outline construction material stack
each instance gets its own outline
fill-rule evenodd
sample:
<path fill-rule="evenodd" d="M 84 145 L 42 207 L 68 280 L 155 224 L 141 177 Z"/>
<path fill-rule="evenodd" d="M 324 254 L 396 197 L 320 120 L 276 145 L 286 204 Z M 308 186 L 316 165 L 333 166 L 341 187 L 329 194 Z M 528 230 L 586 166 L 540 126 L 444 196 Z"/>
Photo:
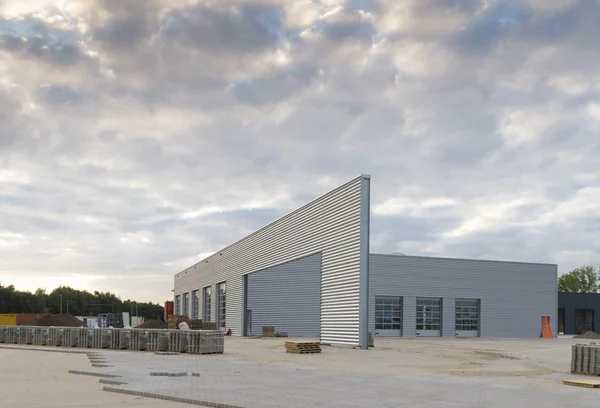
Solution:
<path fill-rule="evenodd" d="M 62 346 L 63 344 L 63 334 L 64 332 L 63 328 L 55 327 L 50 327 L 48 330 L 48 345 L 53 346 Z"/>
<path fill-rule="evenodd" d="M 168 351 L 169 337 L 169 332 L 164 330 L 147 330 L 148 336 L 147 349 L 153 351 Z"/>
<path fill-rule="evenodd" d="M 34 328 L 33 329 L 33 344 L 38 345 L 47 345 L 48 343 L 49 332 L 48 328 L 44 327 L 36 327 Z"/>
<path fill-rule="evenodd" d="M 599 376 L 600 374 L 600 346 L 595 343 L 588 344 L 577 344 L 572 346 L 571 372 L 575 374 L 581 374 Z"/>
<path fill-rule="evenodd" d="M 90 348 L 92 347 L 93 339 L 93 329 L 83 328 L 79 328 L 77 329 L 72 329 L 73 331 L 77 331 L 78 335 L 78 344 L 77 342 L 78 347 Z"/>
<path fill-rule="evenodd" d="M 124 350 L 129 349 L 130 345 L 131 335 L 131 330 L 127 329 L 123 329 L 118 331 L 119 335 L 119 339 L 118 346 L 119 349 Z"/>
<path fill-rule="evenodd" d="M 317 341 L 314 342 L 310 341 L 286 341 L 285 344 L 286 352 L 290 353 L 299 354 L 309 354 L 320 353 L 321 351 L 320 343 Z"/>
<path fill-rule="evenodd" d="M 188 341 L 187 352 L 195 354 L 203 354 L 224 353 L 224 338 L 222 332 L 214 330 L 216 331 L 190 331 L 188 335 Z"/>
<path fill-rule="evenodd" d="M 148 341 L 148 331 L 143 329 L 132 329 L 131 331 L 129 349 L 134 350 L 146 350 Z"/>
<path fill-rule="evenodd" d="M 219 330 L 180 330 L 146 329 L 81 328 L 75 327 L 36 327 L 14 326 L 0 326 L 0 343 L 14 343 L 56 346 L 93 348 L 99 349 L 106 348 L 121 350 L 150 350 L 160 352 L 170 352 L 202 354 L 224 353 L 224 332 Z M 305 351 L 306 347 L 302 345 L 300 351 Z"/>
<path fill-rule="evenodd" d="M 262 329 L 262 337 L 275 337 L 275 327 L 273 326 L 263 326 Z"/>
<path fill-rule="evenodd" d="M 18 327 L 16 326 L 9 326 L 5 327 L 5 343 L 9 343 L 14 344 L 18 343 Z"/>

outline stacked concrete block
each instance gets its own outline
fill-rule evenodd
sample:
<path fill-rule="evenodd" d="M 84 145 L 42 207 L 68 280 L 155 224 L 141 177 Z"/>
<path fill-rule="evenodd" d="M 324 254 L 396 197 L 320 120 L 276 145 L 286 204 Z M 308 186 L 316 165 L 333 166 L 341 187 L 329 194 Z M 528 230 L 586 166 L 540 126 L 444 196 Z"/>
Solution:
<path fill-rule="evenodd" d="M 224 353 L 224 334 L 220 331 L 211 331 L 207 330 L 205 331 L 194 331 L 189 333 L 188 338 L 188 343 L 187 352 L 197 354 L 203 354 Z"/>
<path fill-rule="evenodd" d="M 28 340 L 30 345 L 31 343 L 31 328 L 23 326 L 17 326 L 17 340 L 18 344 L 28 344 L 27 342 Z M 28 335 L 29 332 L 29 337 Z"/>
<path fill-rule="evenodd" d="M 572 346 L 571 372 L 590 375 L 600 375 L 600 347 L 595 342 L 590 344 L 579 344 Z"/>
<path fill-rule="evenodd" d="M 188 347 L 188 339 L 190 331 L 176 330 L 170 330 L 169 333 L 168 351 L 177 352 L 186 352 Z"/>
<path fill-rule="evenodd" d="M 79 329 L 77 328 L 64 328 L 63 331 L 63 340 L 62 345 L 68 347 L 77 347 L 79 342 Z"/>
<path fill-rule="evenodd" d="M 106 349 L 111 347 L 111 335 L 112 329 L 98 328 L 94 328 L 92 336 L 92 348 L 99 348 Z"/>
<path fill-rule="evenodd" d="M 147 349 L 153 351 L 168 351 L 169 345 L 169 332 L 165 330 L 147 330 L 148 339 L 147 344 Z"/>
<path fill-rule="evenodd" d="M 0 326 L 0 343 L 4 343 L 5 342 L 5 338 L 6 328 L 5 326 Z"/>
<path fill-rule="evenodd" d="M 29 345 L 33 344 L 33 340 L 34 328 L 35 327 L 21 326 L 21 332 L 23 336 L 23 333 L 25 338 L 24 342 Z"/>
<path fill-rule="evenodd" d="M 79 328 L 75 331 L 77 331 L 78 340 L 77 345 L 79 347 L 89 348 L 92 347 L 93 339 L 93 329 L 85 328 Z"/>
<path fill-rule="evenodd" d="M 130 339 L 129 349 L 134 350 L 146 350 L 148 341 L 148 334 L 147 330 L 143 329 L 132 329 Z"/>
<path fill-rule="evenodd" d="M 36 327 L 34 328 L 33 329 L 33 344 L 38 345 L 48 345 L 49 329 L 46 327 Z"/>
<path fill-rule="evenodd" d="M 53 346 L 62 346 L 63 344 L 63 337 L 64 329 L 59 327 L 50 327 L 48 330 L 48 345 Z"/>
<path fill-rule="evenodd" d="M 109 329 L 110 331 L 110 348 L 113 349 L 120 349 L 120 329 L 116 329 L 113 328 Z"/>
<path fill-rule="evenodd" d="M 14 344 L 18 343 L 18 327 L 16 326 L 8 326 L 10 327 L 6 327 L 5 336 L 5 343 L 10 343 Z"/>
<path fill-rule="evenodd" d="M 119 339 L 118 348 L 122 350 L 129 349 L 130 345 L 131 335 L 131 330 L 129 329 L 123 329 L 118 331 L 119 333 Z"/>

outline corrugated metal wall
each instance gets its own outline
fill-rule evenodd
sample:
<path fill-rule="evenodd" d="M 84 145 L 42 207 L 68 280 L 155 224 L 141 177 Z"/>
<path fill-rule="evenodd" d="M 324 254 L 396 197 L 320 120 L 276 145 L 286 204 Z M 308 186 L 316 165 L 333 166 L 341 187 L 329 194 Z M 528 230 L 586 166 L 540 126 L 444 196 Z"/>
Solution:
<path fill-rule="evenodd" d="M 557 330 L 557 265 L 454 259 L 370 254 L 370 284 L 369 307 L 372 312 L 375 307 L 375 296 L 402 296 L 404 304 L 403 336 L 415 336 L 416 297 L 435 297 L 443 299 L 443 322 L 442 337 L 455 337 L 455 298 L 481 299 L 481 321 L 480 333 L 482 337 L 524 338 L 529 337 L 539 337 L 541 333 L 541 316 L 550 316 L 553 332 L 556 336 Z M 374 332 L 375 326 L 374 313 L 369 313 L 369 331 Z"/>
<path fill-rule="evenodd" d="M 262 331 L 262 326 L 274 326 L 277 332 L 286 332 L 291 336 L 319 337 L 320 327 L 320 295 L 321 273 L 321 254 L 316 254 L 257 272 L 248 275 L 248 309 L 252 311 L 252 334 L 259 335 Z"/>
<path fill-rule="evenodd" d="M 242 335 L 243 283 L 241 276 L 321 251 L 322 256 L 320 337 L 322 342 L 334 344 L 359 345 L 360 295 L 360 278 L 367 273 L 368 261 L 361 266 L 361 256 L 368 256 L 368 246 L 363 242 L 368 239 L 369 223 L 368 210 L 370 177 L 363 175 L 351 181 L 265 227 L 180 273 L 175 276 L 174 295 L 180 294 L 211 285 L 215 294 L 215 284 L 227 280 L 227 327 L 232 329 L 234 335 Z M 213 301 L 213 311 L 217 307 Z"/>

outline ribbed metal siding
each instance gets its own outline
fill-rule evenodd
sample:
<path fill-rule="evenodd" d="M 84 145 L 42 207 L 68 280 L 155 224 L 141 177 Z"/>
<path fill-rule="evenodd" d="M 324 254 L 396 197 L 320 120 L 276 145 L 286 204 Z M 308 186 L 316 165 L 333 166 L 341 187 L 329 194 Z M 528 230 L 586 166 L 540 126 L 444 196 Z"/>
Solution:
<path fill-rule="evenodd" d="M 370 254 L 370 285 L 369 308 L 374 311 L 376 295 L 402 296 L 404 301 L 403 336 L 415 336 L 416 297 L 441 297 L 443 301 L 443 320 L 442 337 L 455 337 L 455 298 L 481 299 L 481 337 L 528 338 L 539 337 L 541 332 L 541 316 L 550 316 L 554 334 L 557 328 L 557 294 L 556 290 L 557 272 L 556 265 L 453 259 Z M 374 331 L 374 317 L 370 312 L 369 321 L 369 331 Z"/>
<path fill-rule="evenodd" d="M 323 196 L 261 229 L 232 245 L 176 275 L 174 289 L 174 295 L 223 281 L 228 282 L 227 307 L 227 325 L 235 335 L 242 335 L 242 275 L 274 266 L 290 260 L 320 252 L 322 256 L 321 293 L 321 313 L 320 336 L 322 342 L 333 344 L 359 345 L 359 304 L 361 240 L 368 239 L 368 217 L 364 217 L 363 208 L 369 199 L 369 176 L 360 176 Z"/>
<path fill-rule="evenodd" d="M 248 309 L 252 311 L 252 328 L 253 334 L 261 334 L 263 326 L 275 326 L 277 332 L 286 332 L 291 336 L 318 337 L 320 332 L 320 290 L 321 268 L 321 254 L 316 254 L 257 272 L 248 275 Z"/>

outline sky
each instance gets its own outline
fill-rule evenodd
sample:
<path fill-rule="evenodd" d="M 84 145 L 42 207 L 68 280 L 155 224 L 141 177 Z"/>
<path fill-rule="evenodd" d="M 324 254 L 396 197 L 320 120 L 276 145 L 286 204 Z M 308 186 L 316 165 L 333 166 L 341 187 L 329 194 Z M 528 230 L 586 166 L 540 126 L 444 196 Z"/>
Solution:
<path fill-rule="evenodd" d="M 387 0 L 245 0 L 142 0 L 47 1 L 11 0 L 0 2 L 0 283 L 27 290 L 68 285 L 81 289 L 107 291 L 140 301 L 164 302 L 172 297 L 173 274 L 360 174 L 371 174 L 371 252 L 556 263 L 561 274 L 584 264 L 600 265 L 600 12 L 598 0 Z"/>

